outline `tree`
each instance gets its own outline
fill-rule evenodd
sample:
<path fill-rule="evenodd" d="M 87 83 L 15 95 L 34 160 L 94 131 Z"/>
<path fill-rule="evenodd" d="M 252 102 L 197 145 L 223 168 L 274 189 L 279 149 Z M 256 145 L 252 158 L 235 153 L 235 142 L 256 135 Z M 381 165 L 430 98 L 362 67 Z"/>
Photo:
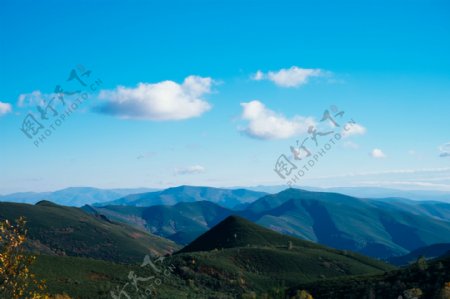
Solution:
<path fill-rule="evenodd" d="M 421 256 L 417 259 L 416 264 L 417 268 L 422 271 L 426 270 L 428 268 L 428 264 L 426 258 L 423 256 Z"/>
<path fill-rule="evenodd" d="M 14 224 L 7 220 L 0 221 L 0 298 L 23 299 L 46 299 L 50 298 L 45 292 L 45 281 L 41 281 L 37 280 L 34 274 L 30 272 L 30 267 L 37 257 L 25 253 L 24 244 L 26 240 L 26 221 L 24 217 L 20 217 Z"/>
<path fill-rule="evenodd" d="M 287 249 L 290 250 L 292 250 L 293 246 L 293 245 L 292 241 L 288 241 Z"/>
<path fill-rule="evenodd" d="M 313 296 L 308 292 L 304 290 L 297 290 L 296 294 L 294 294 L 296 295 L 290 298 L 292 299 L 313 299 Z"/>

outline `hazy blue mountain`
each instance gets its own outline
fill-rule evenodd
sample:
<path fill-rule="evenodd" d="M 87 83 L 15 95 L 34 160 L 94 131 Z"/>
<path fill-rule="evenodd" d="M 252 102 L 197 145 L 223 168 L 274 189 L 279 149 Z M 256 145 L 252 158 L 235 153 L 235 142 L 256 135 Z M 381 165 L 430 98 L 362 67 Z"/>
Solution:
<path fill-rule="evenodd" d="M 418 248 L 435 243 L 443 243 L 450 242 L 450 223 L 446 217 L 450 208 L 450 204 L 429 202 L 421 203 L 403 199 L 361 199 L 336 193 L 320 192 L 313 192 L 296 189 L 289 189 L 277 194 L 265 196 L 251 204 L 241 215 L 259 224 L 285 234 L 289 234 L 337 248 L 353 250 L 371 256 L 383 258 L 395 255 L 402 255 Z"/>
<path fill-rule="evenodd" d="M 144 207 L 159 205 L 173 205 L 182 202 L 193 202 L 206 200 L 220 205 L 227 208 L 241 207 L 241 204 L 250 203 L 263 196 L 267 194 L 266 193 L 247 190 L 245 189 L 225 189 L 209 187 L 185 186 L 178 186 L 160 191 L 137 194 L 133 194 L 113 201 L 93 204 L 96 206 L 117 205 L 139 206 Z"/>
<path fill-rule="evenodd" d="M 144 192 L 155 191 L 155 189 L 144 188 L 118 189 L 101 189 L 89 187 L 71 187 L 51 192 L 26 192 L 9 194 L 0 196 L 0 202 L 13 202 L 34 204 L 42 200 L 48 200 L 61 205 L 70 206 L 75 206 L 79 207 L 88 204 L 93 204 L 93 203 L 109 201 L 131 194 Z"/>
<path fill-rule="evenodd" d="M 440 201 L 450 203 L 450 192 L 443 191 L 423 190 L 402 190 L 389 188 L 373 187 L 340 187 L 328 188 L 306 187 L 297 187 L 308 191 L 327 192 L 334 192 L 344 194 L 351 196 L 362 198 L 383 198 L 387 197 L 390 198 L 394 197 L 401 198 L 406 198 L 411 200 L 428 201 Z"/>
<path fill-rule="evenodd" d="M 429 190 L 403 190 L 390 188 L 372 187 L 339 187 L 325 188 L 306 186 L 293 186 L 296 188 L 309 191 L 320 192 L 327 192 L 338 193 L 361 198 L 385 198 L 390 197 L 407 198 L 412 200 L 427 201 L 429 200 L 434 201 L 440 201 L 450 203 L 450 192 Z M 245 186 L 239 187 L 249 190 L 264 192 L 271 194 L 278 193 L 289 188 L 285 185 L 259 185 L 257 186 Z"/>
<path fill-rule="evenodd" d="M 93 207 L 87 206 L 83 207 L 84 210 L 91 213 L 94 211 L 99 214 L 104 215 L 109 219 L 133 225 L 141 229 L 146 230 L 157 235 L 165 237 L 174 241 L 179 244 L 187 244 L 200 235 L 234 212 L 208 201 L 198 201 L 200 202 L 181 203 L 171 206 L 158 205 L 149 207 L 119 206 Z"/>
<path fill-rule="evenodd" d="M 371 203 L 384 210 L 399 211 L 407 212 L 418 215 L 424 215 L 441 220 L 446 221 L 450 221 L 450 204 L 438 201 L 417 201 L 401 198 L 384 198 L 382 199 L 372 199 Z"/>

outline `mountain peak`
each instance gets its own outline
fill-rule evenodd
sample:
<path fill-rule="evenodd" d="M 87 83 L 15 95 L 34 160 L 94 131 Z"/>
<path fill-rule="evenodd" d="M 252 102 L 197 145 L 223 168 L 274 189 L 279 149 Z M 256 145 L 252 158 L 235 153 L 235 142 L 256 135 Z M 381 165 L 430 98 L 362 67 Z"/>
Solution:
<path fill-rule="evenodd" d="M 58 205 L 53 202 L 46 200 L 42 200 L 38 202 L 34 205 L 39 206 L 60 206 Z"/>
<path fill-rule="evenodd" d="M 240 247 L 279 247 L 286 246 L 290 242 L 299 246 L 314 248 L 322 247 L 311 242 L 305 241 L 292 237 L 283 235 L 266 228 L 264 228 L 245 219 L 235 215 L 231 215 L 202 235 L 200 236 L 180 251 L 181 252 L 208 251 L 216 249 Z"/>

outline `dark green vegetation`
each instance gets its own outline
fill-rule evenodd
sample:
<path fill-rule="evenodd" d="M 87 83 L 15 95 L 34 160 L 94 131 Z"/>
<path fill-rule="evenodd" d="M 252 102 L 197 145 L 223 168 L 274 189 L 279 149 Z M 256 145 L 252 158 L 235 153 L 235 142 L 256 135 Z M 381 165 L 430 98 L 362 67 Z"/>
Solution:
<path fill-rule="evenodd" d="M 302 281 L 306 282 L 324 279 L 330 277 L 370 273 L 378 273 L 392 269 L 392 267 L 382 262 L 357 254 L 328 248 L 314 243 L 283 235 L 262 227 L 236 216 L 230 216 L 184 248 L 172 258 L 172 262 L 177 266 L 183 279 L 191 281 L 198 289 L 204 289 L 213 286 L 219 286 L 228 294 L 240 295 L 247 292 L 263 293 L 284 286 L 289 286 Z"/>
<path fill-rule="evenodd" d="M 436 243 L 450 243 L 450 204 L 435 202 L 418 202 L 399 198 L 377 199 L 361 199 L 336 193 L 312 192 L 296 189 L 288 189 L 277 194 L 265 196 L 248 205 L 244 210 L 233 212 L 212 203 L 200 202 L 185 203 L 174 206 L 157 206 L 146 208 L 123 206 L 108 206 L 99 208 L 98 212 L 118 221 L 128 223 L 183 244 L 186 244 L 231 214 L 237 214 L 251 221 L 276 231 L 336 248 L 350 250 L 371 256 L 384 259 L 407 254 L 413 250 Z"/>
<path fill-rule="evenodd" d="M 42 201 L 35 205 L 12 203 L 0 203 L 0 219 L 14 220 L 21 216 L 26 216 L 28 231 L 28 240 L 27 244 L 32 251 L 48 254 L 57 255 L 82 256 L 106 260 L 127 262 L 139 260 L 147 253 L 164 254 L 175 250 L 179 247 L 172 242 L 136 229 L 124 224 L 114 223 L 102 217 L 97 217 L 88 214 L 78 208 L 60 206 L 46 201 Z"/>
<path fill-rule="evenodd" d="M 169 275 L 163 277 L 149 268 L 144 269 L 138 265 L 123 265 L 83 258 L 44 256 L 40 256 L 34 270 L 41 277 L 48 281 L 49 290 L 54 293 L 66 293 L 77 298 L 107 298 L 110 290 L 118 286 L 124 286 L 128 281 L 128 273 L 133 271 L 143 278 L 154 274 L 164 281 L 154 290 L 159 298 L 240 298 L 245 294 L 284 294 L 285 288 L 302 283 L 311 282 L 332 277 L 371 273 L 380 273 L 394 268 L 386 264 L 357 254 L 336 250 L 291 237 L 282 235 L 249 222 L 241 218 L 231 216 L 200 237 L 183 251 L 172 256 L 168 256 L 158 268 L 163 269 L 173 269 Z M 238 237 L 234 238 L 235 233 Z"/>
<path fill-rule="evenodd" d="M 358 299 L 381 298 L 402 298 L 445 299 L 450 298 L 450 257 L 438 259 L 428 263 L 422 261 L 414 264 L 406 268 L 392 271 L 381 275 L 361 276 L 347 277 L 303 284 L 291 289 L 288 293 L 292 296 L 299 290 L 307 290 L 317 299 Z M 421 294 L 421 296 L 413 296 L 413 294 Z"/>
<path fill-rule="evenodd" d="M 82 299 L 90 299 L 113 298 L 110 293 L 112 290 L 118 296 L 117 288 L 124 289 L 131 298 L 137 298 L 145 293 L 145 288 L 151 286 L 152 282 L 154 287 L 151 287 L 152 293 L 156 298 L 186 298 L 187 290 L 184 283 L 170 271 L 170 265 L 165 260 L 163 265 L 157 264 L 159 270 L 166 271 L 167 276 L 162 273 L 155 273 L 152 269 L 135 264 L 128 265 L 86 258 L 72 257 L 64 257 L 40 255 L 31 270 L 41 279 L 45 279 L 49 293 L 54 294 L 61 294 L 65 293 L 69 295 L 73 298 Z M 131 270 L 139 277 L 147 278 L 153 276 L 154 278 L 146 282 L 138 283 L 139 288 L 138 291 L 130 284 L 124 288 L 125 285 L 131 281 L 127 278 Z M 159 278 L 162 282 L 154 281 Z M 120 298 L 126 298 L 123 294 Z"/>
<path fill-rule="evenodd" d="M 252 202 L 257 199 L 265 195 L 266 193 L 247 190 L 245 189 L 226 189 L 207 187 L 185 186 L 180 186 L 178 187 L 170 188 L 160 191 L 129 195 L 119 199 L 110 202 L 95 204 L 95 206 L 118 205 L 123 205 L 147 207 L 155 205 L 171 205 L 182 202 L 190 202 L 203 201 L 207 200 L 227 208 L 234 208 L 243 204 Z"/>

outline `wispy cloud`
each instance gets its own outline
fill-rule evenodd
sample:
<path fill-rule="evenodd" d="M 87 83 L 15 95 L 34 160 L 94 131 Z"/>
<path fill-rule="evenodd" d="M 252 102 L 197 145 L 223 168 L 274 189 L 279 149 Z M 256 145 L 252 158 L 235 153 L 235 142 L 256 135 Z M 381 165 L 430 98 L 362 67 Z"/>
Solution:
<path fill-rule="evenodd" d="M 364 135 L 367 131 L 367 129 L 361 125 L 356 123 L 353 123 L 355 124 L 348 125 L 344 131 L 343 129 L 342 136 L 345 138 L 352 136 L 359 135 Z"/>
<path fill-rule="evenodd" d="M 114 115 L 122 118 L 133 119 L 140 119 L 157 121 L 174 120 L 181 120 L 200 116 L 205 112 L 211 109 L 211 105 L 202 97 L 211 92 L 211 88 L 213 81 L 210 77 L 188 76 L 181 85 L 172 81 L 164 81 L 157 83 L 140 83 L 135 87 L 131 88 L 120 86 L 113 90 L 104 90 L 100 92 L 99 98 L 107 101 L 94 109 L 102 113 Z"/>
<path fill-rule="evenodd" d="M 450 142 L 449 142 L 447 143 L 446 143 L 438 147 L 438 148 L 440 152 L 439 156 L 442 157 L 450 157 Z"/>
<path fill-rule="evenodd" d="M 325 176 L 315 177 L 315 179 L 323 179 L 344 178 L 348 177 L 371 176 L 383 175 L 398 174 L 424 174 L 428 175 L 434 173 L 445 173 L 450 172 L 450 167 L 444 167 L 442 168 L 432 168 L 410 169 L 396 169 L 383 171 L 369 172 L 365 172 L 349 173 L 337 175 L 329 176 Z"/>
<path fill-rule="evenodd" d="M 414 187 L 431 188 L 436 191 L 437 190 L 450 190 L 450 184 L 439 184 L 420 181 L 395 181 L 389 180 L 387 181 L 361 181 L 360 184 L 390 187 L 396 187 L 403 186 Z"/>
<path fill-rule="evenodd" d="M 307 132 L 309 126 L 315 125 L 315 120 L 311 117 L 294 116 L 294 117 L 290 119 L 265 107 L 265 105 L 259 101 L 255 100 L 247 103 L 241 103 L 243 110 L 241 118 L 249 123 L 246 128 L 242 130 L 248 136 L 259 139 L 283 139 L 292 137 Z"/>
<path fill-rule="evenodd" d="M 0 101 L 0 116 L 2 116 L 8 113 L 12 112 L 12 108 L 11 104 L 4 102 Z"/>
<path fill-rule="evenodd" d="M 198 165 L 194 165 L 184 168 L 177 168 L 174 170 L 174 174 L 177 175 L 186 175 L 197 174 L 205 172 L 205 168 L 202 166 Z"/>
<path fill-rule="evenodd" d="M 139 160 L 152 157 L 157 156 L 155 155 L 158 153 L 154 152 L 149 151 L 151 152 L 146 152 L 138 155 L 138 156 L 135 158 Z"/>
<path fill-rule="evenodd" d="M 372 150 L 370 154 L 373 158 L 379 159 L 386 158 L 386 157 L 385 153 L 380 149 L 376 148 Z"/>
<path fill-rule="evenodd" d="M 19 95 L 17 102 L 18 107 L 26 107 L 39 105 L 43 105 L 47 101 L 45 100 L 53 95 L 49 94 L 45 94 L 40 91 L 41 90 L 36 90 L 29 93 L 24 93 Z"/>
<path fill-rule="evenodd" d="M 281 69 L 277 71 L 270 71 L 266 73 L 259 70 L 251 77 L 254 80 L 260 81 L 261 80 L 268 80 L 274 83 L 278 86 L 283 87 L 297 87 L 308 83 L 309 79 L 313 77 L 317 77 L 324 76 L 329 73 L 319 69 L 313 69 L 301 68 L 293 65 L 290 69 Z"/>

